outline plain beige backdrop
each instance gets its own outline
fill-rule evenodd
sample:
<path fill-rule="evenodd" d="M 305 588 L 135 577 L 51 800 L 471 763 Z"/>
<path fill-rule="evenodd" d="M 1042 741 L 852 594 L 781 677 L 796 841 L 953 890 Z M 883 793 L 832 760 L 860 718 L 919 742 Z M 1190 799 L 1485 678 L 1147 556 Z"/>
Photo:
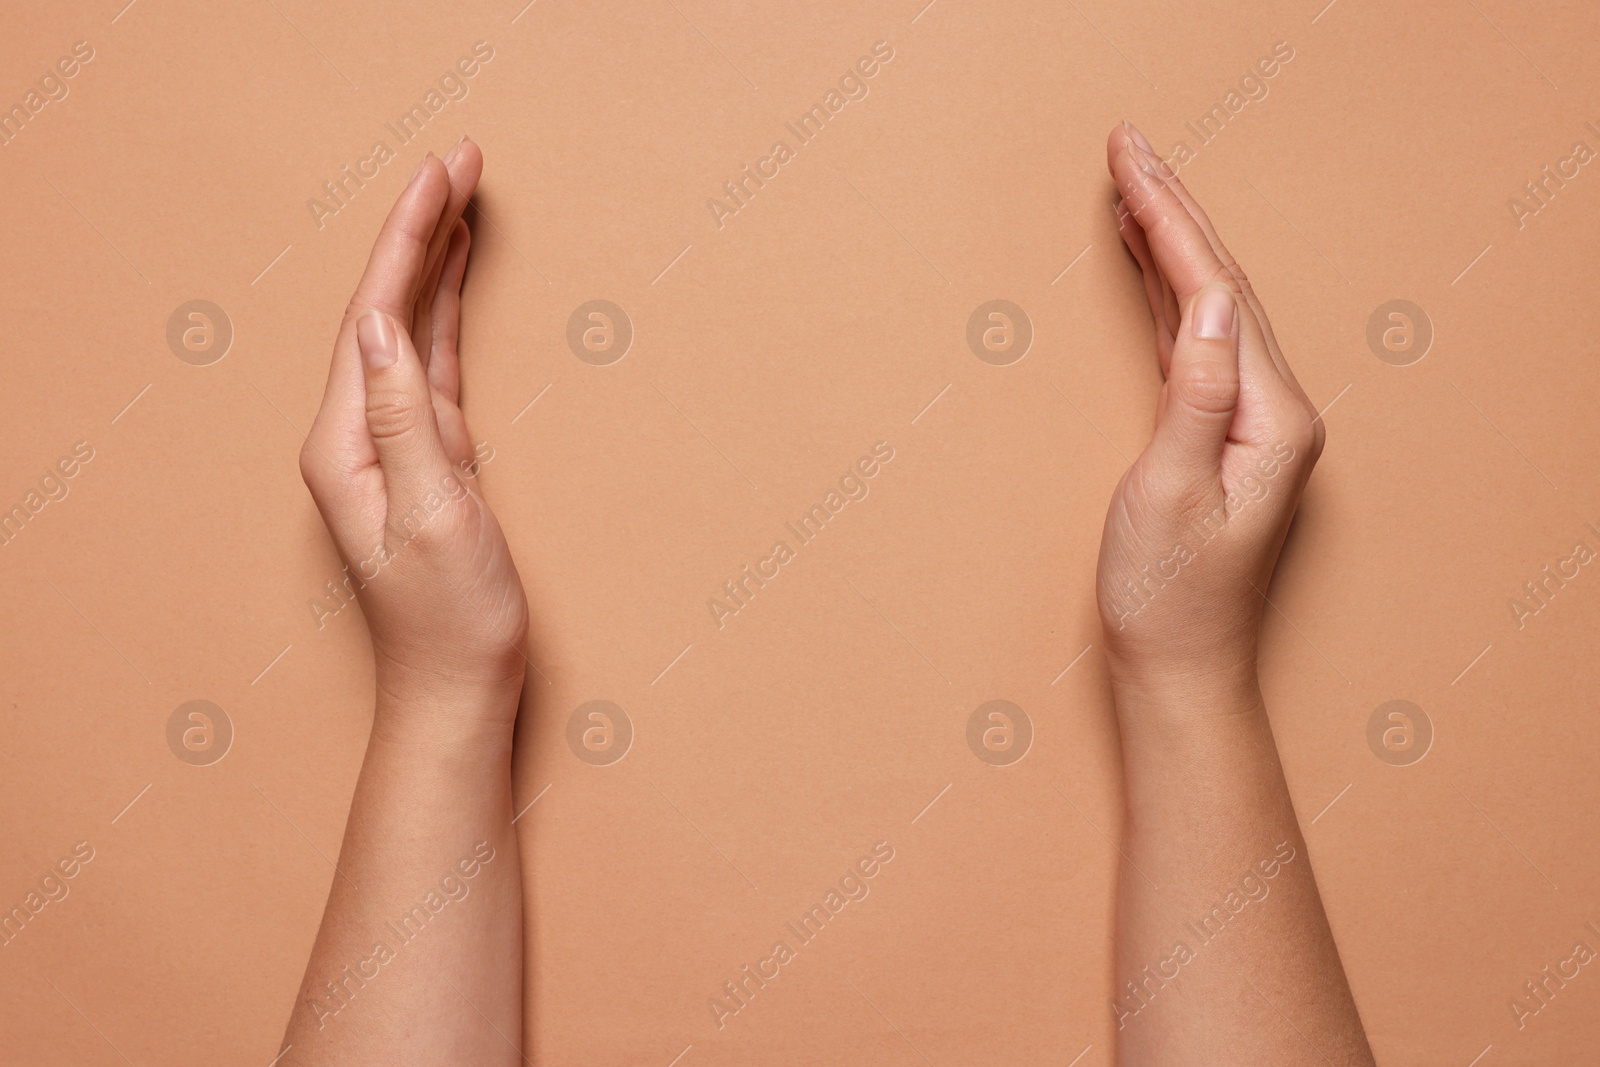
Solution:
<path fill-rule="evenodd" d="M 296 0 L 7 4 L 0 33 L 0 105 L 24 108 L 0 149 L 0 322 L 5 323 L 0 508 L 24 508 L 0 549 L 4 734 L 0 906 L 29 912 L 0 949 L 0 1060 L 8 1064 L 259 1064 L 271 1062 L 321 913 L 370 716 L 371 663 L 359 609 L 325 613 L 339 564 L 295 469 L 339 318 L 383 215 L 419 159 L 470 132 L 487 156 L 464 304 L 465 408 L 536 615 L 515 775 L 527 884 L 527 1061 L 542 1064 L 1109 1064 L 1110 949 L 1119 811 L 1118 749 L 1091 589 L 1104 502 L 1147 434 L 1158 375 L 1138 273 L 1116 237 L 1103 140 L 1127 116 L 1170 153 L 1255 281 L 1290 360 L 1329 424 L 1329 442 L 1270 593 L 1262 668 L 1279 747 L 1349 976 L 1381 1063 L 1463 1066 L 1579 1062 L 1600 1038 L 1600 968 L 1588 966 L 1535 1001 L 1523 986 L 1600 938 L 1600 854 L 1595 841 L 1600 566 L 1561 563 L 1600 545 L 1595 358 L 1600 325 L 1600 168 L 1564 160 L 1600 147 L 1599 15 L 1587 4 L 1471 0 L 1226 3 L 907 0 L 795 5 L 738 0 L 332 5 Z M 877 841 L 895 858 L 773 982 L 719 1030 L 707 1003 Z M 720 628 L 708 605 L 880 441 L 895 457 Z M 1025 756 L 997 767 L 968 748 L 968 716 L 996 698 L 1021 707 L 1033 729 Z M 592 299 L 620 306 L 634 332 L 622 359 L 594 366 L 568 347 L 568 317 Z M 967 345 L 968 318 L 991 299 L 1021 307 L 1034 332 L 1023 358 L 997 367 Z M 591 699 L 623 708 L 634 736 L 621 760 L 595 766 L 568 743 L 569 717 Z M 808 144 L 787 129 L 881 41 L 894 53 Z M 233 737 L 219 750 L 169 745 L 169 719 L 192 699 L 220 707 Z M 1400 351 L 1368 345 L 1368 320 L 1396 299 L 1421 308 L 1432 343 Z M 1432 727 L 1425 756 L 1399 736 L 1368 743 L 1375 708 L 1409 700 Z M 707 204 L 780 142 L 794 155 L 732 215 Z M 48 904 L 26 903 L 80 841 L 93 852 Z M 1280 43 L 1293 53 L 1257 91 L 1228 97 Z M 441 93 L 427 98 L 480 41 L 493 56 Z M 420 102 L 428 122 L 407 144 L 385 127 Z M 335 202 L 322 186 L 364 166 L 370 176 Z M 1207 144 L 1187 128 L 1221 106 Z"/>

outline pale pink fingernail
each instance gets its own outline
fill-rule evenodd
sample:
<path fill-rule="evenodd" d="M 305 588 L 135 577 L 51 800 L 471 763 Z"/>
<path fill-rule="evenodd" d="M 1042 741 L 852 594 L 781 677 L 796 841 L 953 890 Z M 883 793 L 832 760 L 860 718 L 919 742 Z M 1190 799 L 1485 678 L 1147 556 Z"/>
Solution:
<path fill-rule="evenodd" d="M 458 155 L 461 146 L 467 138 L 464 134 L 450 149 L 444 157 L 444 162 L 446 166 L 450 165 Z"/>
<path fill-rule="evenodd" d="M 377 312 L 369 312 L 362 315 L 357 324 L 357 341 L 363 360 L 370 369 L 380 370 L 394 364 L 398 357 L 398 344 L 394 328 L 387 316 Z"/>
<path fill-rule="evenodd" d="M 1195 309 L 1194 330 L 1195 336 L 1200 339 L 1226 339 L 1232 335 L 1235 307 L 1235 301 L 1231 292 L 1221 288 L 1208 288 L 1199 295 Z"/>
<path fill-rule="evenodd" d="M 1125 119 L 1123 123 L 1125 129 L 1134 142 L 1147 152 L 1154 153 L 1153 147 L 1146 137 L 1134 126 Z"/>

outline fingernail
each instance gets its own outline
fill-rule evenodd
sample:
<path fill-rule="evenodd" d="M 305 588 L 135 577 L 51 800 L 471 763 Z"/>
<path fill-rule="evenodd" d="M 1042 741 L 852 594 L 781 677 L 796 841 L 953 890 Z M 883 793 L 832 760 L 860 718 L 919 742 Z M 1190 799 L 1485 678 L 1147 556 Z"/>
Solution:
<path fill-rule="evenodd" d="M 1153 147 L 1144 135 L 1139 130 L 1126 120 L 1123 123 L 1125 130 L 1134 142 L 1147 152 L 1154 153 Z"/>
<path fill-rule="evenodd" d="M 1130 149 L 1130 153 L 1133 157 L 1139 168 L 1152 178 L 1159 179 L 1160 176 L 1150 160 L 1150 157 L 1144 152 Z"/>
<path fill-rule="evenodd" d="M 388 317 L 378 312 L 368 312 L 359 319 L 357 325 L 357 340 L 364 363 L 371 369 L 379 370 L 394 364 L 398 357 L 397 337 Z"/>
<path fill-rule="evenodd" d="M 1207 288 L 1197 299 L 1194 322 L 1194 335 L 1200 339 L 1226 339 L 1232 335 L 1235 310 L 1235 301 L 1231 292 L 1222 288 Z"/>
<path fill-rule="evenodd" d="M 408 181 L 408 186 L 416 180 L 418 176 L 423 170 L 428 160 L 432 158 L 432 154 L 430 150 L 418 163 L 411 177 Z"/>
<path fill-rule="evenodd" d="M 466 139 L 466 135 L 462 135 L 446 154 L 443 160 L 446 166 L 450 165 L 456 157 L 462 144 Z"/>

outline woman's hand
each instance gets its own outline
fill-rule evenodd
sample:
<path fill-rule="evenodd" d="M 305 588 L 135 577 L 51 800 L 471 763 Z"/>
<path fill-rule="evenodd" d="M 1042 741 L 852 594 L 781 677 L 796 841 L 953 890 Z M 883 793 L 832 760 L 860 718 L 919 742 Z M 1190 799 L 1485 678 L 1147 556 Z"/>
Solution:
<path fill-rule="evenodd" d="M 410 697 L 519 691 L 526 662 L 522 649 L 529 618 L 525 595 L 501 529 L 476 484 L 479 463 L 461 411 L 458 349 L 461 287 L 469 249 L 469 231 L 461 216 L 483 169 L 478 147 L 464 138 L 442 161 L 428 154 L 385 221 L 335 341 L 325 398 L 300 456 L 302 474 L 355 584 L 369 626 L 378 669 L 379 705 L 411 706 Z M 517 701 L 490 705 L 514 718 Z"/>
<path fill-rule="evenodd" d="M 1108 138 L 1108 162 L 1122 199 L 1117 208 L 1121 236 L 1143 270 L 1163 375 L 1152 440 L 1117 486 L 1105 523 L 1098 569 L 1097 595 L 1114 675 L 1137 684 L 1208 675 L 1253 683 L 1257 636 L 1266 588 L 1303 488 L 1323 447 L 1324 427 L 1284 358 L 1261 304 L 1199 205 L 1136 130 L 1125 124 Z"/>

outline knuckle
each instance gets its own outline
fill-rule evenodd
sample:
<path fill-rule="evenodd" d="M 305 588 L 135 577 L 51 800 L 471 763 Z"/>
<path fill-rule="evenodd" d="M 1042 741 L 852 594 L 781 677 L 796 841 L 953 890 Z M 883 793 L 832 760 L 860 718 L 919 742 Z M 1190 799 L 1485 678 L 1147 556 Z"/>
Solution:
<path fill-rule="evenodd" d="M 368 392 L 366 414 L 369 431 L 376 440 L 386 440 L 402 438 L 414 432 L 419 424 L 422 415 L 421 406 L 415 397 L 402 390 L 392 389 L 379 389 Z"/>
<path fill-rule="evenodd" d="M 1237 373 L 1225 363 L 1215 360 L 1199 360 L 1186 366 L 1174 377 L 1173 390 L 1186 405 L 1204 412 L 1219 414 L 1233 409 L 1237 404 L 1240 387 Z"/>

